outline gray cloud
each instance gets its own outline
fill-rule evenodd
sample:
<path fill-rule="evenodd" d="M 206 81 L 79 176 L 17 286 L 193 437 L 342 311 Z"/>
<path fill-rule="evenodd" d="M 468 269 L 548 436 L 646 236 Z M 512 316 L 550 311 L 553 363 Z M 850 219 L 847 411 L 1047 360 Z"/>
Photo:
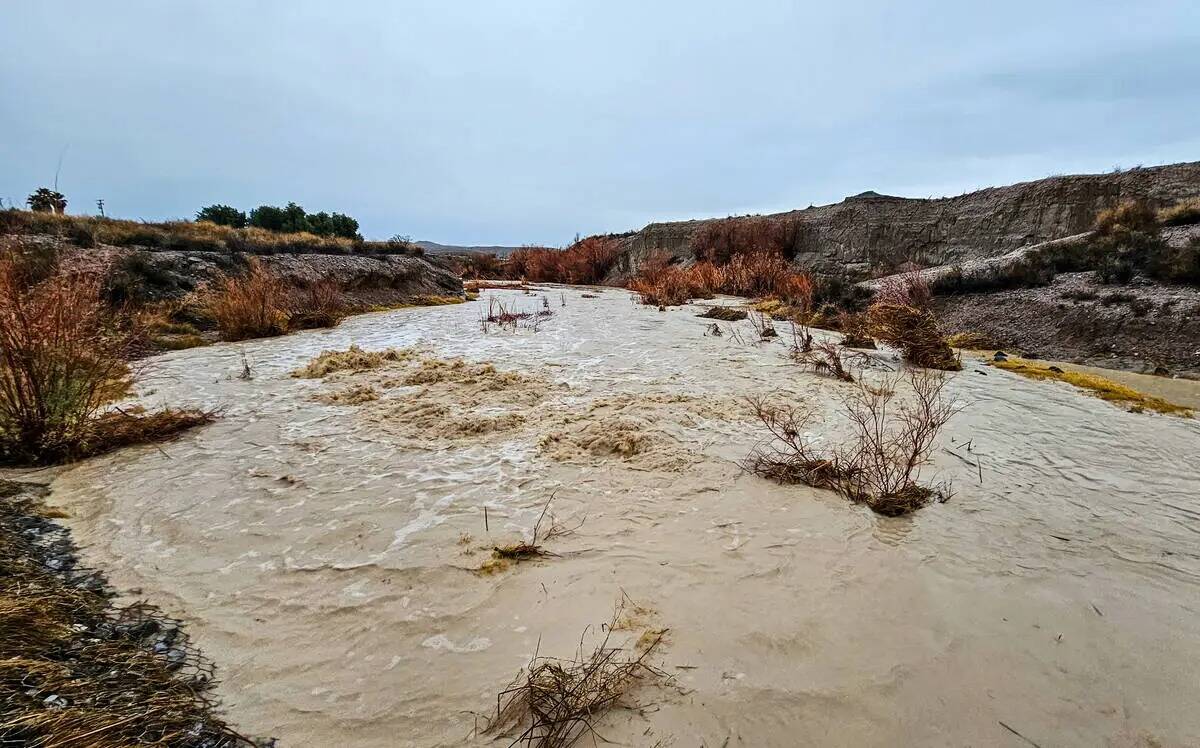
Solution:
<path fill-rule="evenodd" d="M 6 9 L 0 36 L 8 64 L 0 84 L 0 197 L 18 198 L 51 179 L 59 151 L 69 144 L 61 185 L 79 211 L 101 196 L 117 214 L 150 219 L 184 216 L 215 200 L 245 206 L 290 201 L 358 216 L 368 236 L 398 233 L 456 243 L 562 243 L 575 233 L 636 228 L 651 220 L 784 209 L 825 202 L 868 188 L 904 194 L 945 194 L 1063 171 L 1103 170 L 1114 165 L 1196 159 L 1199 155 L 1200 8 L 1193 2 L 1145 2 L 1137 8 L 1104 0 L 983 4 L 920 0 L 901 5 L 877 0 L 837 5 L 763 0 L 751 3 L 514 0 L 510 3 L 209 1 L 87 3 L 23 3 Z"/>

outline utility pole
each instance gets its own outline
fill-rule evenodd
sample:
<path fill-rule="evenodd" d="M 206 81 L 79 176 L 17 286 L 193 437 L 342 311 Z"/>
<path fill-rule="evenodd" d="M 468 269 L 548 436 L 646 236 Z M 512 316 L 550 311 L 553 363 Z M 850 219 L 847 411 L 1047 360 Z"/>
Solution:
<path fill-rule="evenodd" d="M 105 217 L 104 206 L 104 199 L 97 199 L 96 203 L 101 217 Z"/>

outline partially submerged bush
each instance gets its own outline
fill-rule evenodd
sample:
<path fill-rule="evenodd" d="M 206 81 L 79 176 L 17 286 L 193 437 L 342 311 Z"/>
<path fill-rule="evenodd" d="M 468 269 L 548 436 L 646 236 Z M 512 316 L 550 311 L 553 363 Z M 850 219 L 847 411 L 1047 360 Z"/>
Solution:
<path fill-rule="evenodd" d="M 869 331 L 869 322 L 865 314 L 843 310 L 838 313 L 836 329 L 840 331 L 843 336 L 841 344 L 847 348 L 875 349 L 876 345 Z"/>
<path fill-rule="evenodd" d="M 494 734 L 509 731 L 517 735 L 511 745 L 521 744 L 530 748 L 567 748 L 587 734 L 597 738 L 594 722 L 609 710 L 620 706 L 631 690 L 642 683 L 666 678 L 666 674 L 649 663 L 666 631 L 647 632 L 631 651 L 610 644 L 614 631 L 622 627 L 620 609 L 604 629 L 604 637 L 590 653 L 585 653 L 582 641 L 573 659 L 564 659 L 535 656 L 512 683 L 498 695 L 494 716 L 488 720 L 485 732 Z"/>
<path fill-rule="evenodd" d="M 708 319 L 714 319 L 728 322 L 745 320 L 748 316 L 748 312 L 744 309 L 728 306 L 713 306 L 697 317 Z"/>
<path fill-rule="evenodd" d="M 961 370 L 961 362 L 948 344 L 935 314 L 929 309 L 883 302 L 877 302 L 870 307 L 867 313 L 870 330 L 873 336 L 900 350 L 905 361 L 915 366 L 951 371 Z"/>
<path fill-rule="evenodd" d="M 768 297 L 779 299 L 782 303 L 807 310 L 812 301 L 813 285 L 808 275 L 794 270 L 782 256 L 761 252 L 734 255 L 727 265 L 719 266 L 704 260 L 687 267 L 673 264 L 673 258 L 664 252 L 649 257 L 642 265 L 637 276 L 629 284 L 629 288 L 639 294 L 643 303 L 658 306 L 671 306 L 685 303 L 694 298 L 710 298 L 717 293 L 754 297 Z"/>
<path fill-rule="evenodd" d="M 827 341 L 816 343 L 810 342 L 806 349 L 795 345 L 791 350 L 791 358 L 797 363 L 816 373 L 827 375 L 848 382 L 854 382 L 855 378 L 848 357 L 843 354 L 838 345 Z M 860 364 L 862 354 L 851 354 L 859 357 Z"/>
<path fill-rule="evenodd" d="M 784 483 L 802 483 L 819 488 L 830 489 L 885 516 L 897 516 L 914 510 L 936 500 L 945 501 L 947 493 L 927 488 L 919 483 L 921 469 L 928 463 L 939 431 L 960 409 L 944 396 L 945 376 L 936 371 L 912 370 L 907 377 L 913 397 L 894 403 L 901 376 L 890 377 L 877 386 L 860 382 L 843 401 L 843 411 L 852 426 L 852 436 L 843 444 L 822 448 L 810 435 L 815 418 L 814 410 L 804 405 L 776 404 L 765 398 L 749 399 L 751 407 L 773 438 L 772 442 L 753 451 L 744 466 L 748 471 Z"/>
<path fill-rule="evenodd" d="M 294 296 L 287 326 L 291 329 L 310 329 L 335 327 L 348 313 L 340 286 L 334 279 L 322 279 L 311 284 Z"/>

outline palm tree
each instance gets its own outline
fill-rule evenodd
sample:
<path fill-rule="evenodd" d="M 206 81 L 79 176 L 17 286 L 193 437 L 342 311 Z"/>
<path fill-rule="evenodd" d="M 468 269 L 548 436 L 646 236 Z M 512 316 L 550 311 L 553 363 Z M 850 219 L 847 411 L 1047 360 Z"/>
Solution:
<path fill-rule="evenodd" d="M 32 211 L 60 214 L 66 213 L 67 200 L 63 194 L 58 191 L 43 187 L 38 189 L 27 198 L 26 202 Z"/>

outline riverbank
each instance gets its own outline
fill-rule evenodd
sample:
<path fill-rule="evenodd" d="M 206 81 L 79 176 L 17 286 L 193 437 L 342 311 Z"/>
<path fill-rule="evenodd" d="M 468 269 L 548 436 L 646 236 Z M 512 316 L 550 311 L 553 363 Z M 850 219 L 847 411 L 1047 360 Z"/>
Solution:
<path fill-rule="evenodd" d="M 224 699 L 236 723 L 279 735 L 284 745 L 347 743 L 363 746 L 490 744 L 477 734 L 503 690 L 534 653 L 571 657 L 586 629 L 607 623 L 621 603 L 639 613 L 612 643 L 632 648 L 646 632 L 665 632 L 653 663 L 672 678 L 629 695 L 643 710 L 616 710 L 597 723 L 603 737 L 637 745 L 662 741 L 771 745 L 807 736 L 829 745 L 1004 744 L 1013 729 L 1042 745 L 1189 744 L 1200 741 L 1200 726 L 1187 703 L 1200 634 L 1191 604 L 1200 586 L 1200 558 L 1188 552 L 1197 470 L 1189 450 L 1200 435 L 1195 420 L 1126 411 L 1063 385 L 1033 381 L 968 360 L 947 386 L 964 411 L 948 425 L 927 480 L 953 480 L 954 498 L 902 518 L 884 518 L 826 491 L 777 485 L 744 473 L 739 464 L 763 436 L 742 398 L 767 394 L 820 409 L 822 435 L 838 435 L 837 399 L 847 385 L 797 369 L 781 341 L 750 345 L 749 322 L 719 323 L 726 333 L 714 338 L 694 305 L 660 311 L 633 303 L 625 290 L 553 288 L 545 294 L 486 289 L 514 310 L 552 310 L 535 328 L 483 328 L 474 305 L 382 312 L 349 319 L 333 329 L 153 357 L 139 388 L 142 399 L 224 409 L 224 418 L 167 446 L 129 449 L 71 467 L 55 477 L 50 503 L 66 511 L 90 563 L 105 567 L 118 588 L 140 588 L 189 625 L 199 647 L 221 657 Z M 574 531 L 545 544 L 554 555 L 480 574 L 493 549 L 527 538 L 550 497 L 556 520 Z M 292 377 L 322 351 L 346 348 L 413 350 L 411 358 L 323 380 Z M 880 350 L 868 382 L 895 364 L 891 351 Z M 335 396 L 372 388 L 375 399 Z M 254 378 L 238 379 L 245 354 Z"/>

